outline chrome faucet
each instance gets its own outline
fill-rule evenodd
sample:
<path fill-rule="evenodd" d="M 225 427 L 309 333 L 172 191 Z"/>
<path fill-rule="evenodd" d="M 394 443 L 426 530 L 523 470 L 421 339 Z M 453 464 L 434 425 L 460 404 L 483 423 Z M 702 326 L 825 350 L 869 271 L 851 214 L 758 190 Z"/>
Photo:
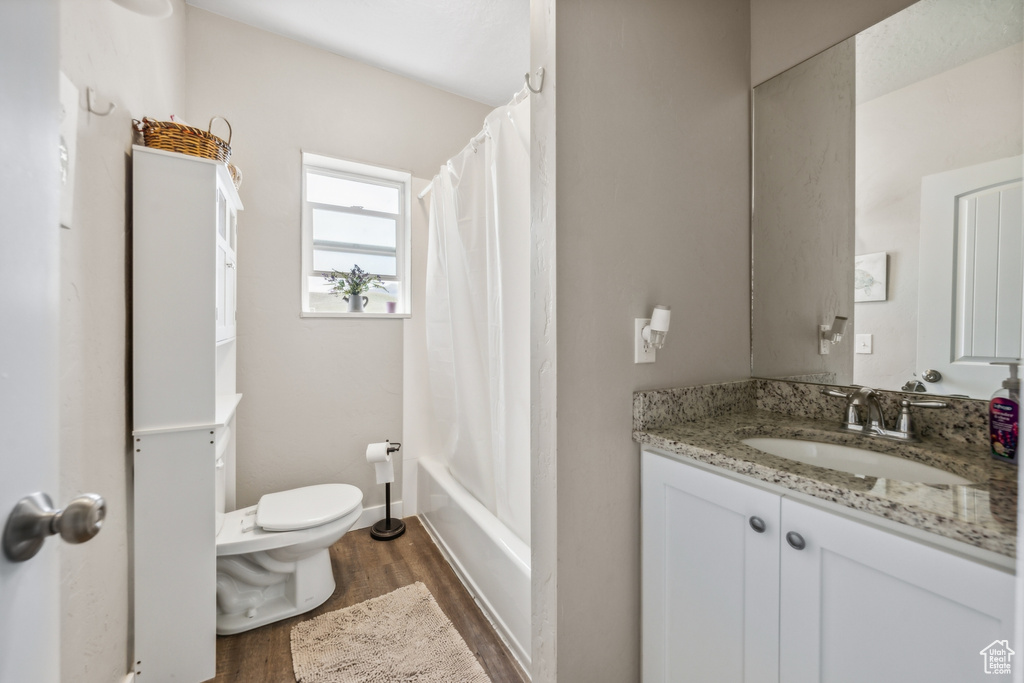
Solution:
<path fill-rule="evenodd" d="M 846 399 L 845 416 L 842 426 L 843 429 L 877 437 L 907 442 L 918 441 L 915 424 L 912 420 L 911 407 L 930 408 L 945 408 L 949 404 L 939 401 L 912 401 L 905 399 L 900 401 L 901 409 L 896 428 L 891 430 L 887 428 L 879 400 L 879 394 L 873 389 L 866 387 L 856 387 L 853 391 L 845 392 L 833 389 L 821 389 L 822 394 Z M 861 407 L 866 411 L 866 415 L 862 416 Z"/>
<path fill-rule="evenodd" d="M 856 387 L 852 392 L 846 392 L 830 389 L 823 389 L 821 393 L 827 395 L 846 399 L 846 414 L 842 427 L 848 430 L 867 433 L 878 433 L 885 430 L 885 421 L 878 398 L 878 394 L 873 389 L 866 387 Z M 862 417 L 860 406 L 866 407 L 867 415 Z M 862 420 L 866 417 L 867 421 Z"/>

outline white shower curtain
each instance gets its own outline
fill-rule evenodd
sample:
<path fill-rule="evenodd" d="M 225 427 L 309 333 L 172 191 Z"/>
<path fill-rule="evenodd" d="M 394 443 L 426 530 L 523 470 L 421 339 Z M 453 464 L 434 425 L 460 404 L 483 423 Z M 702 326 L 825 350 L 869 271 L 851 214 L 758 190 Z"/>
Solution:
<path fill-rule="evenodd" d="M 529 545 L 530 535 L 529 308 L 530 284 L 529 102 L 524 89 L 510 104 L 496 109 L 485 118 L 483 132 L 442 168 L 433 180 L 430 214 L 426 301 L 426 320 L 430 385 L 437 436 L 452 475 L 485 506 Z"/>

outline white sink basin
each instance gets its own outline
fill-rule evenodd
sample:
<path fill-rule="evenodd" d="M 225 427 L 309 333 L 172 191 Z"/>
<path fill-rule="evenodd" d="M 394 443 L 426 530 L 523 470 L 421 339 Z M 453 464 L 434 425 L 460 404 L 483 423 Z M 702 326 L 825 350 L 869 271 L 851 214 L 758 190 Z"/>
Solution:
<path fill-rule="evenodd" d="M 866 476 L 929 484 L 966 485 L 974 482 L 934 467 L 903 458 L 848 446 L 787 438 L 756 437 L 742 439 L 742 443 L 772 455 L 807 464 L 861 476 Z"/>

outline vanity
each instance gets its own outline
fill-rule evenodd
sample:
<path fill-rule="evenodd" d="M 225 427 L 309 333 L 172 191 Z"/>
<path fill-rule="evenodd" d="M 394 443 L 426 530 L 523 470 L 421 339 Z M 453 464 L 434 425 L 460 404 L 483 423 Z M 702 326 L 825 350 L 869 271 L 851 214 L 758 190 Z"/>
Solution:
<path fill-rule="evenodd" d="M 1024 231 L 1022 188 L 1024 5 L 1017 0 L 980 4 L 962 0 L 924 0 L 752 89 L 751 380 L 634 394 L 633 437 L 641 447 L 642 669 L 644 683 L 687 681 L 725 683 L 966 683 L 1009 673 L 1014 631 L 1018 469 L 990 458 L 986 401 L 1007 373 L 991 364 L 1024 358 Z"/>
<path fill-rule="evenodd" d="M 811 384 L 754 379 L 734 383 L 634 394 L 634 437 L 642 446 L 642 669 L 644 682 L 675 681 L 806 683 L 821 681 L 989 681 L 981 649 L 1013 637 L 1016 530 L 1016 468 L 987 458 L 976 428 L 982 422 L 974 401 L 953 401 L 952 412 L 921 414 L 922 440 L 908 444 L 842 430 L 844 405 Z M 856 465 L 832 469 L 773 455 L 743 442 L 767 438 L 856 447 L 920 465 L 909 481 L 858 473 Z M 895 411 L 893 396 L 883 397 L 883 411 Z"/>

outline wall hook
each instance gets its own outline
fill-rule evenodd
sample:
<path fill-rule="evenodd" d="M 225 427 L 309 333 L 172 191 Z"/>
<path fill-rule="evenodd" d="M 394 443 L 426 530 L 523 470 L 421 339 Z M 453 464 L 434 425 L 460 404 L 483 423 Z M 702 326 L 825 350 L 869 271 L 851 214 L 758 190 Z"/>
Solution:
<path fill-rule="evenodd" d="M 544 79 L 544 67 L 539 67 L 536 72 L 540 80 L 538 87 L 534 89 L 531 82 L 531 73 L 525 73 L 525 80 L 527 88 L 532 92 L 538 94 L 542 91 Z"/>
<path fill-rule="evenodd" d="M 98 116 L 107 116 L 115 110 L 116 106 L 117 105 L 111 101 L 106 111 L 99 111 L 93 107 L 93 99 L 95 92 L 94 88 L 88 87 L 86 92 L 87 96 L 87 108 L 89 112 Z"/>

